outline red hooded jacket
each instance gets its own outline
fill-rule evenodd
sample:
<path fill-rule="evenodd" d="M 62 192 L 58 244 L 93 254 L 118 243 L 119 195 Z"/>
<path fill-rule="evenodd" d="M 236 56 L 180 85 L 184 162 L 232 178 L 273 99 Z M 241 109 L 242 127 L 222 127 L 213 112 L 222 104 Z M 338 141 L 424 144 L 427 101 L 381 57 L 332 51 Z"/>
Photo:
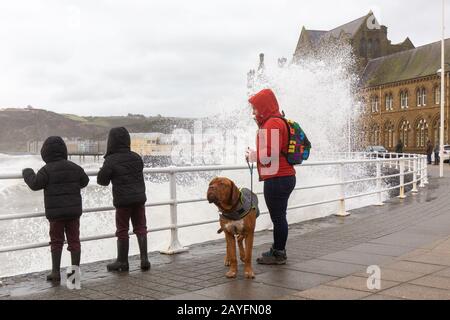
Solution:
<path fill-rule="evenodd" d="M 285 121 L 279 118 L 271 118 L 274 117 L 281 117 L 277 100 L 271 89 L 265 89 L 252 96 L 249 101 L 257 112 L 256 120 L 259 127 L 256 144 L 257 148 L 257 167 L 260 180 L 265 180 L 276 177 L 291 176 L 296 174 L 294 167 L 288 163 L 286 158 L 282 153 L 287 153 L 288 136 L 288 130 Z M 272 134 L 274 129 L 279 131 L 279 139 L 276 154 L 272 155 L 271 149 L 272 145 Z"/>

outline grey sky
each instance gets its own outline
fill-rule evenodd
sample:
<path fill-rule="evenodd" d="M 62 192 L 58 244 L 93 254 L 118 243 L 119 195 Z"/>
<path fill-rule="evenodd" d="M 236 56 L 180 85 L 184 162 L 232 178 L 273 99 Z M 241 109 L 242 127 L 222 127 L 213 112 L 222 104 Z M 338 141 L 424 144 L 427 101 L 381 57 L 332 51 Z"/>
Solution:
<path fill-rule="evenodd" d="M 371 8 L 380 22 L 388 27 L 388 36 L 394 44 L 409 36 L 416 46 L 440 40 L 440 0 L 405 0 L 348 0 L 344 1 L 328 0 L 303 1 L 295 0 L 151 0 L 98 0 L 69 1 L 65 0 L 0 1 L 0 38 L 2 42 L 0 53 L 0 107 L 24 107 L 30 105 L 60 112 L 88 115 L 124 115 L 130 112 L 148 115 L 185 116 L 198 116 L 215 112 L 220 108 L 226 107 L 230 97 L 245 96 L 246 70 L 257 65 L 258 53 L 265 52 L 267 64 L 275 63 L 277 58 L 283 56 L 290 58 L 294 50 L 301 28 L 327 30 L 367 14 Z M 450 0 L 447 7 L 450 12 Z"/>

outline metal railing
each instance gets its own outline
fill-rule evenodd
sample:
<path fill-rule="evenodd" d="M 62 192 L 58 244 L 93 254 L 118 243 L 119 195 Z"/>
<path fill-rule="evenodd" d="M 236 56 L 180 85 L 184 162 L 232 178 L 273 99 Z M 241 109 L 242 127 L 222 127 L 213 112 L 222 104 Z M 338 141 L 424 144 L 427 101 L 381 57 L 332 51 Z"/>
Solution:
<path fill-rule="evenodd" d="M 418 186 L 423 187 L 428 183 L 427 174 L 427 163 L 425 155 L 411 154 L 379 153 L 348 152 L 323 154 L 319 154 L 322 159 L 327 159 L 328 154 L 332 158 L 340 157 L 341 160 L 306 161 L 300 167 L 337 166 L 339 170 L 339 182 L 305 186 L 295 186 L 294 191 L 328 187 L 339 186 L 339 194 L 337 198 L 288 206 L 287 210 L 291 210 L 308 207 L 338 202 L 339 206 L 336 215 L 345 216 L 349 214 L 346 210 L 346 200 L 377 194 L 377 205 L 383 205 L 382 198 L 382 193 L 399 188 L 399 198 L 406 198 L 405 186 L 412 184 L 412 193 L 418 192 Z M 219 222 L 218 218 L 190 223 L 178 224 L 178 205 L 189 203 L 208 201 L 206 198 L 198 198 L 181 200 L 177 199 L 177 190 L 176 175 L 182 173 L 197 172 L 249 170 L 246 165 L 212 165 L 214 166 L 149 168 L 144 169 L 144 174 L 169 174 L 170 200 L 146 203 L 145 207 L 170 206 L 170 225 L 156 228 L 149 228 L 147 232 L 170 230 L 171 234 L 170 244 L 167 249 L 159 252 L 167 254 L 172 254 L 182 252 L 189 249 L 181 245 L 178 236 L 178 229 L 209 224 Z M 375 177 L 367 177 L 345 181 L 345 167 L 353 164 L 376 164 Z M 345 185 L 369 181 L 376 181 L 376 190 L 354 195 L 345 195 Z M 10 252 L 45 247 L 49 245 L 48 241 L 0 248 L 0 253 Z M 0 221 L 45 217 L 45 212 L 36 212 L 34 213 L 27 213 L 0 215 Z M 86 237 L 79 239 L 83 242 L 103 239 L 114 238 L 115 233 Z M 382 179 L 399 177 L 399 184 L 382 189 Z M 115 207 L 84 208 L 83 213 L 114 211 Z M 0 180 L 22 179 L 22 174 L 0 174 Z M 382 175 L 382 167 L 396 168 L 399 173 L 387 175 Z M 86 173 L 90 176 L 97 176 L 98 170 L 87 170 Z M 406 175 L 412 175 L 412 181 L 405 183 Z M 261 211 L 261 215 L 267 215 L 269 211 Z M 258 196 L 264 192 L 257 192 Z"/>

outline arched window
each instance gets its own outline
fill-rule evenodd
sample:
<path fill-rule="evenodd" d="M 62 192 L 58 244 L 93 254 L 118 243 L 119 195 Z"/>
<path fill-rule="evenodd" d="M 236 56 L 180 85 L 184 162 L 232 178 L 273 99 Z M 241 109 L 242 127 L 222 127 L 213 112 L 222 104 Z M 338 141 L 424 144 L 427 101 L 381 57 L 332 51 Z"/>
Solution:
<path fill-rule="evenodd" d="M 378 39 L 376 39 L 374 43 L 374 56 L 375 58 L 380 56 L 380 51 L 381 47 L 380 44 L 380 40 Z"/>
<path fill-rule="evenodd" d="M 372 39 L 369 39 L 368 41 L 367 50 L 369 57 L 373 57 L 373 44 Z"/>
<path fill-rule="evenodd" d="M 410 125 L 409 121 L 405 120 L 404 120 L 400 123 L 399 128 L 399 137 L 405 147 L 407 147 L 409 144 L 409 137 Z"/>
<path fill-rule="evenodd" d="M 434 89 L 434 102 L 436 105 L 440 104 L 440 88 L 439 86 L 435 86 Z"/>
<path fill-rule="evenodd" d="M 386 111 L 394 110 L 393 109 L 393 98 L 392 93 L 387 93 L 385 96 L 385 107 Z"/>
<path fill-rule="evenodd" d="M 405 90 L 400 92 L 400 101 L 401 109 L 409 108 L 408 107 L 408 94 L 407 90 Z"/>
<path fill-rule="evenodd" d="M 378 124 L 373 124 L 371 128 L 370 139 L 370 144 L 373 145 L 379 145 L 380 143 L 380 128 Z"/>
<path fill-rule="evenodd" d="M 422 106 L 426 106 L 426 89 L 424 88 L 422 88 L 421 91 L 422 103 L 421 101 Z"/>
<path fill-rule="evenodd" d="M 421 89 L 417 89 L 416 92 L 416 104 L 419 108 L 422 104 L 422 98 Z"/>
<path fill-rule="evenodd" d="M 378 96 L 373 96 L 371 99 L 371 109 L 372 113 L 377 112 L 378 112 L 379 108 L 379 100 Z"/>
<path fill-rule="evenodd" d="M 394 126 L 391 121 L 387 121 L 384 126 L 384 146 L 389 148 L 393 148 L 394 146 Z"/>
<path fill-rule="evenodd" d="M 439 138 L 440 136 L 440 118 L 438 117 L 434 120 L 433 125 L 433 132 L 434 144 L 438 144 L 440 140 Z M 444 120 L 444 143 L 449 142 L 448 137 L 447 122 L 448 121 Z"/>
<path fill-rule="evenodd" d="M 360 46 L 359 53 L 360 51 L 360 56 L 365 57 L 367 56 L 367 48 L 366 39 L 364 38 L 362 38 L 360 42 Z"/>
<path fill-rule="evenodd" d="M 428 139 L 428 125 L 425 119 L 420 119 L 417 124 L 416 127 L 416 147 L 425 147 L 426 142 Z"/>

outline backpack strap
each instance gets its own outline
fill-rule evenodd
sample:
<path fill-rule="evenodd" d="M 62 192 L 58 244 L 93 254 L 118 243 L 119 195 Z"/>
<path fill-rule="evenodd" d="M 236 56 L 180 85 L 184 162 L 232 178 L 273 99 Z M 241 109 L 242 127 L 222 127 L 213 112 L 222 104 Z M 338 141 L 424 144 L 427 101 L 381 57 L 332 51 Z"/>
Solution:
<path fill-rule="evenodd" d="M 291 139 L 290 126 L 287 120 L 284 116 L 284 110 L 282 113 L 282 116 L 273 116 L 268 119 L 274 118 L 278 118 L 283 120 L 283 121 L 286 125 L 288 134 L 287 149 L 289 148 L 289 142 Z M 280 150 L 280 152 L 287 160 L 288 156 L 287 153 Z"/>

